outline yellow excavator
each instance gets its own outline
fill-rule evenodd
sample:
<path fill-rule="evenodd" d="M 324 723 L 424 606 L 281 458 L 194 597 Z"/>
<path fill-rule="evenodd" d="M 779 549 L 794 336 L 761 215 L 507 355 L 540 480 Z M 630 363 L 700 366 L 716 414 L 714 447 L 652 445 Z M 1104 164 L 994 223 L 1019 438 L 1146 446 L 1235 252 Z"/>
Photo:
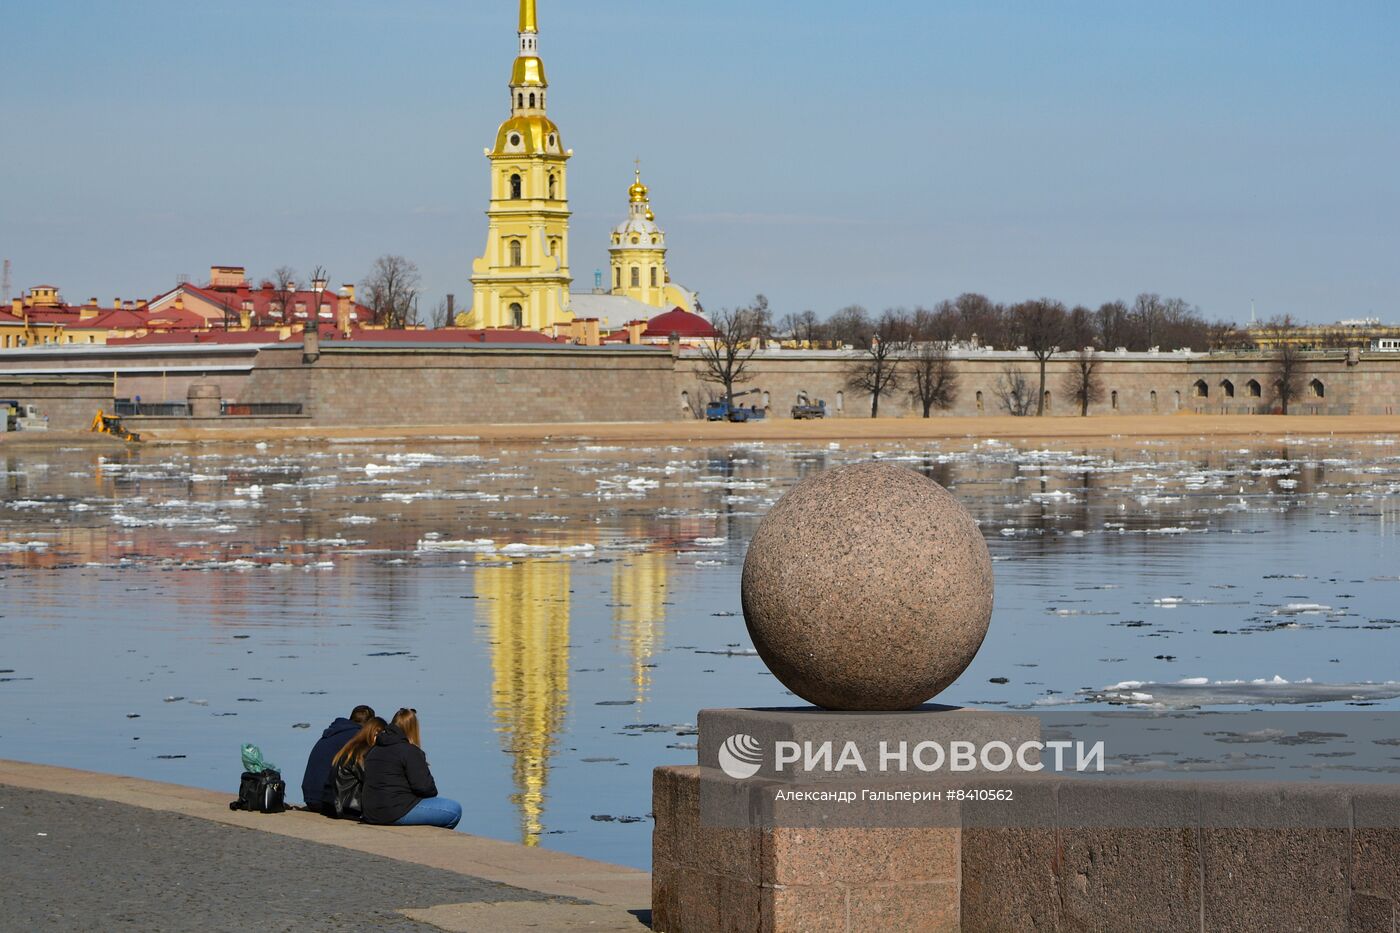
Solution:
<path fill-rule="evenodd" d="M 91 423 L 90 431 L 100 433 L 112 435 L 122 440 L 132 442 L 140 442 L 140 435 L 123 427 L 121 418 L 117 416 L 108 416 L 100 408 Z"/>

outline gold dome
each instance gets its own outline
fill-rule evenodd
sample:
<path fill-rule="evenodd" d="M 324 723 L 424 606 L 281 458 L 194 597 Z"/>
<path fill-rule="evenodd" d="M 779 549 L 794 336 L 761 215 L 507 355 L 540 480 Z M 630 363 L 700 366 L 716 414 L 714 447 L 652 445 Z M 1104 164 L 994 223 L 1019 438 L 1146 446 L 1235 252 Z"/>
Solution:
<path fill-rule="evenodd" d="M 535 56 L 522 56 L 515 59 L 510 85 L 514 87 L 527 86 L 548 87 L 548 83 L 546 79 L 544 67 L 541 59 Z"/>
<path fill-rule="evenodd" d="M 645 214 L 645 219 L 648 221 L 654 222 L 655 216 L 649 207 Z"/>
<path fill-rule="evenodd" d="M 509 149 L 528 154 L 549 153 L 559 155 L 565 152 L 562 140 L 556 125 L 546 117 L 538 115 L 512 117 L 500 125 L 494 149 L 495 153 L 505 153 Z M 520 140 L 518 149 L 510 143 L 511 135 L 518 135 Z"/>
<path fill-rule="evenodd" d="M 636 173 L 636 179 L 633 185 L 629 189 L 629 195 L 631 203 L 639 203 L 647 201 L 648 197 L 648 187 L 642 183 L 640 177 L 640 170 L 638 169 Z"/>

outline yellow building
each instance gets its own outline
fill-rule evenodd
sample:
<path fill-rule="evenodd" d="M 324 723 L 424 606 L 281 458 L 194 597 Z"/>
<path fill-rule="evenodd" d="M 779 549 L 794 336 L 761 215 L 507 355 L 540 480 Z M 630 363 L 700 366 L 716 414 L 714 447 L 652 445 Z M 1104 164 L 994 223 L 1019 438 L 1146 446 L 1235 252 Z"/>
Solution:
<path fill-rule="evenodd" d="M 472 264 L 473 305 L 460 323 L 477 328 L 511 327 L 545 331 L 574 320 L 569 308 L 570 274 L 568 244 L 569 209 L 565 166 L 573 151 L 565 149 L 557 127 L 546 115 L 547 82 L 542 60 L 538 57 L 536 0 L 520 0 L 519 51 L 510 81 L 511 115 L 498 129 L 494 147 L 485 151 L 491 166 L 487 240 L 484 254 Z"/>
<path fill-rule="evenodd" d="M 629 213 L 627 219 L 613 230 L 610 247 L 611 295 L 627 297 L 652 307 L 667 310 L 679 307 L 689 312 L 694 312 L 694 295 L 672 283 L 666 265 L 667 250 L 664 231 L 656 224 L 649 198 L 649 188 L 642 182 L 639 166 L 634 183 L 629 189 Z"/>

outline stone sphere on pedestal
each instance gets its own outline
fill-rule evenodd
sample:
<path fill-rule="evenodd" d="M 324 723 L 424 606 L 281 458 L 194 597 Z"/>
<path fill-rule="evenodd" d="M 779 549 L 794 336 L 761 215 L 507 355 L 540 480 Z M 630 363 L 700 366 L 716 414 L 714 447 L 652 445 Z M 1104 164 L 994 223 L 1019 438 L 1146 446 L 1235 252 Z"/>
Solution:
<path fill-rule="evenodd" d="M 747 626 L 759 655 L 786 688 L 811 703 L 832 710 L 904 710 L 926 702 L 952 683 L 971 662 L 986 634 L 993 606 L 993 573 L 989 552 L 977 525 L 960 503 L 939 484 L 908 468 L 878 461 L 831 469 L 802 480 L 775 504 L 760 524 L 750 544 L 742 574 L 742 605 Z"/>

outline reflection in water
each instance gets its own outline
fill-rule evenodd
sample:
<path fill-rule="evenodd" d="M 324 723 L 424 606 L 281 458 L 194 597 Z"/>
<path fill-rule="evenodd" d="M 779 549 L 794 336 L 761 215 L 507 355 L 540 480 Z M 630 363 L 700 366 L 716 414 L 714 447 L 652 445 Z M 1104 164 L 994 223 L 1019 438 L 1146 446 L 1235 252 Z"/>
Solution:
<path fill-rule="evenodd" d="M 570 561 L 557 559 L 529 558 L 503 564 L 483 564 L 474 571 L 475 591 L 489 625 L 493 679 L 492 699 L 494 720 L 504 748 L 512 757 L 512 774 L 515 791 L 510 798 L 519 812 L 521 842 L 534 847 L 543 829 L 544 800 L 550 764 L 567 710 L 569 683 Z"/>
<path fill-rule="evenodd" d="M 824 445 L 742 443 L 701 448 L 433 443 L 151 447 L 109 453 L 64 449 L 0 454 L 0 704 L 24 714 L 6 719 L 4 740 L 33 760 L 228 790 L 229 749 L 254 739 L 277 761 L 303 758 L 317 724 L 373 696 L 375 705 L 406 700 L 460 714 L 434 718 L 433 767 L 444 789 L 469 786 L 462 829 L 643 867 L 648 862 L 650 767 L 695 761 L 692 720 L 702 706 L 794 703 L 747 646 L 738 591 L 745 545 L 770 505 L 797 480 L 820 469 L 876 457 L 908 465 L 951 487 L 980 524 L 997 564 L 996 618 L 974 665 L 947 691 L 948 702 L 1007 709 L 1089 703 L 1129 682 L 1200 688 L 1242 683 L 1318 703 L 1319 692 L 1393 680 L 1400 578 L 1400 448 L 1394 438 L 1285 438 L 1244 443 L 1146 439 L 1070 449 L 986 440 Z M 479 642 L 463 647 L 457 612 L 472 610 Z M 1400 709 L 1400 700 L 1370 699 L 1383 709 Z"/>
<path fill-rule="evenodd" d="M 635 703 L 640 705 L 645 701 L 651 681 L 652 659 L 659 647 L 665 617 L 666 591 L 670 555 L 650 551 L 637 554 L 617 563 L 613 572 L 614 636 L 622 643 L 631 660 Z"/>

